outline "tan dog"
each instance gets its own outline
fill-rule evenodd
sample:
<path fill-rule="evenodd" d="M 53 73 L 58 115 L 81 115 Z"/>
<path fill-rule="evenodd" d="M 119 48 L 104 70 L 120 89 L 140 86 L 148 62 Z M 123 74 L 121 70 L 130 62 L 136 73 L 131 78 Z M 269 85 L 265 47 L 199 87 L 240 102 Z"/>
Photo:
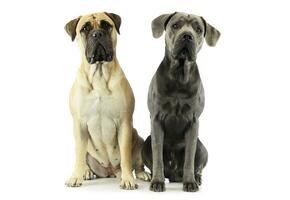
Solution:
<path fill-rule="evenodd" d="M 141 151 L 144 142 L 132 125 L 132 117 L 134 109 L 134 98 L 132 90 L 120 66 L 116 57 L 116 51 L 117 33 L 121 24 L 121 19 L 118 15 L 111 13 L 97 13 L 80 17 L 73 20 L 66 24 L 65 29 L 72 39 L 76 39 L 80 48 L 82 59 L 82 63 L 78 71 L 77 76 L 70 93 L 70 108 L 73 119 L 75 140 L 76 144 L 76 159 L 74 172 L 70 178 L 66 183 L 67 186 L 80 186 L 84 180 L 88 180 L 97 177 L 121 177 L 120 187 L 124 189 L 137 189 L 131 170 L 135 170 L 135 174 L 137 178 L 149 181 L 151 177 L 144 170 L 144 166 L 141 155 Z"/>

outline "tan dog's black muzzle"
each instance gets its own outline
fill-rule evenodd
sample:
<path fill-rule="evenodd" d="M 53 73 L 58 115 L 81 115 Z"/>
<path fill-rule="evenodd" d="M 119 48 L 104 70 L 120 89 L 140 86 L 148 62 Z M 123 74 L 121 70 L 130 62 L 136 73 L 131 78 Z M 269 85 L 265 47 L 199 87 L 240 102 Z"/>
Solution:
<path fill-rule="evenodd" d="M 103 62 L 101 61 L 110 62 L 114 59 L 113 58 L 114 54 L 111 36 L 110 35 L 109 33 L 102 29 L 95 29 L 97 30 L 92 30 L 88 35 L 87 39 L 86 52 L 86 56 L 88 63 L 93 64 L 97 62 Z"/>
<path fill-rule="evenodd" d="M 97 31 L 93 32 L 92 36 L 95 38 L 98 38 L 99 39 L 103 37 L 104 33 L 100 30 L 95 30 Z"/>

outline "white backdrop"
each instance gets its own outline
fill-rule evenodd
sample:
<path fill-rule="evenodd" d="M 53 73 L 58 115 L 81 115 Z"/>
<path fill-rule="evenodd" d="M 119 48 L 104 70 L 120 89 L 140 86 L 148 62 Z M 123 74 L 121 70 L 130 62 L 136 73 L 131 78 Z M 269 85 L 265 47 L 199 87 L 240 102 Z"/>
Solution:
<path fill-rule="evenodd" d="M 289 115 L 290 111 L 289 78 L 290 67 L 289 56 L 290 33 L 289 22 L 290 15 L 286 0 L 265 1 L 198 0 L 164 0 L 145 1 L 121 0 L 35 1 L 29 0 L 17 1 L 12 0 L 0 3 L 1 28 L 0 47 L 0 122 L 0 199 L 18 199 L 22 198 L 39 199 L 85 199 L 124 198 L 155 199 L 159 198 L 177 199 L 289 199 L 290 161 L 289 163 L 290 141 Z M 157 40 L 152 37 L 150 24 L 152 19 L 163 13 L 182 11 L 201 15 L 222 33 L 216 48 L 210 48 L 205 44 L 198 57 L 198 63 L 206 94 L 206 106 L 200 121 L 200 138 L 209 150 L 209 162 L 204 172 L 203 185 L 198 193 L 183 193 L 181 184 L 167 184 L 167 192 L 162 194 L 150 192 L 148 183 L 138 181 L 140 189 L 133 191 L 124 191 L 119 189 L 117 179 L 103 179 L 86 183 L 80 188 L 66 188 L 63 183 L 72 173 L 74 161 L 74 145 L 72 129 L 72 122 L 68 107 L 68 94 L 80 62 L 80 57 L 77 43 L 72 43 L 63 26 L 70 20 L 80 15 L 100 11 L 114 12 L 122 16 L 121 34 L 118 38 L 117 55 L 121 65 L 133 89 L 136 101 L 134 117 L 134 125 L 143 139 L 149 135 L 149 113 L 147 107 L 147 95 L 149 83 L 164 54 L 164 37 Z"/>

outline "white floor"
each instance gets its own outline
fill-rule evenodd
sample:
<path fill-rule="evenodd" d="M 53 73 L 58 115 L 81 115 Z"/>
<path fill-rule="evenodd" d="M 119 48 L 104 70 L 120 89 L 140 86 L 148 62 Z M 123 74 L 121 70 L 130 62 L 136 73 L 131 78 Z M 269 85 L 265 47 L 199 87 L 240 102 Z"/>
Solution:
<path fill-rule="evenodd" d="M 113 178 L 107 179 L 99 179 L 85 182 L 82 187 L 78 188 L 63 188 L 63 194 L 67 197 L 71 196 L 72 197 L 82 194 L 89 198 L 96 198 L 100 196 L 109 197 L 116 197 L 120 198 L 127 197 L 131 197 L 143 199 L 149 198 L 157 199 L 160 197 L 165 197 L 169 199 L 173 199 L 180 198 L 176 195 L 182 195 L 179 197 L 183 197 L 202 196 L 204 193 L 203 188 L 200 188 L 200 191 L 196 193 L 186 193 L 182 191 L 182 183 L 171 183 L 169 184 L 166 180 L 166 191 L 162 193 L 156 193 L 149 190 L 149 182 L 145 182 L 143 181 L 137 180 L 138 186 L 138 190 L 123 190 L 119 189 L 119 185 L 118 180 Z"/>

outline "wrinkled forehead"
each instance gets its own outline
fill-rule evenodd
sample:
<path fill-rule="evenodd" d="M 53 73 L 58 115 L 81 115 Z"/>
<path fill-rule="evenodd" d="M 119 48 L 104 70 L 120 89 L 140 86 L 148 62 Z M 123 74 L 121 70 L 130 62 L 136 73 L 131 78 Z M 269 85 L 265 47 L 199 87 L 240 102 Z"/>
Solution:
<path fill-rule="evenodd" d="M 88 22 L 90 22 L 94 27 L 98 27 L 99 26 L 101 21 L 104 20 L 108 22 L 113 26 L 114 26 L 114 24 L 110 17 L 108 16 L 104 13 L 96 13 L 87 15 L 81 17 L 77 26 L 77 30 L 80 30 L 83 26 L 85 24 Z"/>
<path fill-rule="evenodd" d="M 190 14 L 179 12 L 173 15 L 173 16 L 168 23 L 169 27 L 170 26 L 178 22 L 183 22 L 191 24 L 192 23 L 197 23 L 202 25 L 203 23 L 201 17 L 193 14 Z"/>

